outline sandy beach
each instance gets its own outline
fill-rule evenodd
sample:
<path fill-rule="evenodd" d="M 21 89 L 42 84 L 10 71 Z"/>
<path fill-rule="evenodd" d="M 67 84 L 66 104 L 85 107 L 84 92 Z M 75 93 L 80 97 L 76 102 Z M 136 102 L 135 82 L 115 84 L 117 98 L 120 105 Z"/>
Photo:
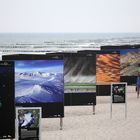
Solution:
<path fill-rule="evenodd" d="M 65 107 L 65 116 L 63 120 L 63 130 L 60 130 L 60 119 L 56 118 L 51 119 L 53 118 L 42 119 L 41 139 L 44 140 L 94 140 L 92 139 L 99 140 L 139 140 L 140 138 L 140 98 L 137 98 L 136 95 L 135 87 L 130 85 L 127 89 L 127 117 L 125 120 L 125 105 L 123 104 L 113 104 L 113 108 L 112 119 L 110 117 L 110 96 L 97 96 L 96 114 L 94 116 L 92 113 L 92 106 L 71 106 Z"/>

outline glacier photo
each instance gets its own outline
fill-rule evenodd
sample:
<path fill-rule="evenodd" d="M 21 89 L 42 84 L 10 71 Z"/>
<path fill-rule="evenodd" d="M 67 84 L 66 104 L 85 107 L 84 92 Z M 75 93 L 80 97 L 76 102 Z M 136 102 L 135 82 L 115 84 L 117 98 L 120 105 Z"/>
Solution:
<path fill-rule="evenodd" d="M 16 68 L 17 68 L 15 72 L 15 97 L 16 103 L 36 103 L 63 102 L 64 89 L 63 84 L 64 86 L 63 73 L 61 66 L 62 68 L 63 66 L 59 62 L 61 60 L 58 60 L 58 64 L 60 66 L 52 66 L 56 64 L 52 62 L 53 60 L 48 61 L 44 61 L 34 60 L 34 63 L 33 60 L 19 60 L 21 61 L 16 62 Z M 40 69 L 42 71 L 37 71 Z"/>

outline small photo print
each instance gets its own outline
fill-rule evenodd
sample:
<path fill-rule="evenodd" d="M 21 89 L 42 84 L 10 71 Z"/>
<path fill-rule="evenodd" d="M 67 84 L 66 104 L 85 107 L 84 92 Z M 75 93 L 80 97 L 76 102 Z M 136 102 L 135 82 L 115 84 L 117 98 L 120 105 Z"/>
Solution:
<path fill-rule="evenodd" d="M 40 137 L 40 126 L 41 112 L 41 108 L 30 108 L 26 107 L 28 108 L 17 108 L 17 120 L 18 136 L 17 136 L 19 140 L 31 139 L 36 140 L 41 140 L 39 139 Z"/>
<path fill-rule="evenodd" d="M 112 102 L 115 103 L 125 103 L 126 93 L 126 85 L 127 84 L 123 83 L 118 84 L 120 83 L 114 84 L 116 83 L 112 84 Z"/>

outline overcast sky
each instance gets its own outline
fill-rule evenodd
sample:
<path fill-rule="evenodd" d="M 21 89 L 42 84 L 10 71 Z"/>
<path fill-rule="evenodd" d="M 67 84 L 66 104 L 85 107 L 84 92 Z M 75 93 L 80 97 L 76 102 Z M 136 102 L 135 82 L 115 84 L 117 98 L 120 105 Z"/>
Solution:
<path fill-rule="evenodd" d="M 48 32 L 46 33 L 55 32 L 140 32 L 140 0 L 0 0 L 0 32 Z"/>

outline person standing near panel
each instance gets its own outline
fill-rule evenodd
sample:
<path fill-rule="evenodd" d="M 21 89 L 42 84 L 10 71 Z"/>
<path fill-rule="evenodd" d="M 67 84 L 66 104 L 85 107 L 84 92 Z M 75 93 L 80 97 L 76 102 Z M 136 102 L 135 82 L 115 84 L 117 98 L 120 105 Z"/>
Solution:
<path fill-rule="evenodd" d="M 136 89 L 137 87 L 137 98 L 139 98 L 140 88 L 140 75 L 138 75 L 137 78 Z"/>

